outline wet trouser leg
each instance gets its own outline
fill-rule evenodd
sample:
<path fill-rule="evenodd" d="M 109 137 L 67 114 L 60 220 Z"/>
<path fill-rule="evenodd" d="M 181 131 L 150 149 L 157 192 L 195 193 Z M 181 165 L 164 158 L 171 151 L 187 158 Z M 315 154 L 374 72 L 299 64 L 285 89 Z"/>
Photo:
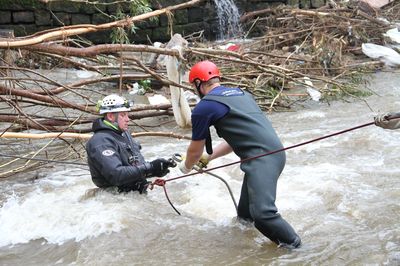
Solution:
<path fill-rule="evenodd" d="M 248 190 L 247 181 L 247 177 L 245 174 L 244 179 L 242 185 L 240 197 L 238 205 L 238 217 L 247 221 L 253 221 L 251 214 L 250 215 L 249 202 Z"/>
<path fill-rule="evenodd" d="M 269 156 L 260 158 L 243 163 L 241 167 L 245 173 L 244 186 L 247 182 L 247 189 L 242 187 L 242 192 L 248 192 L 241 195 L 239 206 L 242 205 L 241 208 L 238 208 L 239 216 L 243 215 L 245 218 L 249 213 L 254 222 L 254 224 L 257 229 L 272 241 L 278 244 L 284 244 L 296 247 L 300 245 L 300 239 L 291 226 L 279 214 L 275 205 L 277 180 L 283 169 L 285 161 L 284 155 L 276 154 L 273 156 Z M 247 201 L 248 205 L 248 213 L 244 206 Z"/>

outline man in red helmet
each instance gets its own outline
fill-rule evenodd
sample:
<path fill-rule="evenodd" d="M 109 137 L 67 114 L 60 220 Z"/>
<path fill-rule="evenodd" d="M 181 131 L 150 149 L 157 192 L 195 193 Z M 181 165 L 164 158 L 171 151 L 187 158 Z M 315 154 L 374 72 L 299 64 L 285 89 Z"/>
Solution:
<path fill-rule="evenodd" d="M 199 163 L 202 158 L 203 165 L 205 160 L 201 157 L 205 146 L 209 155 L 207 159 L 209 161 L 227 154 L 233 151 L 241 160 L 284 148 L 270 122 L 249 93 L 237 88 L 228 88 L 220 85 L 220 72 L 216 65 L 209 61 L 202 61 L 192 67 L 189 76 L 189 81 L 195 86 L 201 100 L 192 111 L 192 139 L 187 149 L 186 156 L 178 168 L 184 173 L 189 173 L 194 165 Z M 245 173 L 238 208 L 238 217 L 253 222 L 256 228 L 267 237 L 278 245 L 293 248 L 300 247 L 301 240 L 292 227 L 280 216 L 275 205 L 277 181 L 284 167 L 286 158 L 284 151 L 273 154 L 242 162 L 240 167 Z M 212 150 L 209 126 L 214 126 L 219 137 L 226 140 Z"/>

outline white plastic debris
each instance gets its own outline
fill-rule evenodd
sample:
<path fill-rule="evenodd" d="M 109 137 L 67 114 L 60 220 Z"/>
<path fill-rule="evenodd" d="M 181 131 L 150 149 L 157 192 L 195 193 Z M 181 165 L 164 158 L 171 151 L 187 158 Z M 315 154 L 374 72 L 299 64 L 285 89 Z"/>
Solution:
<path fill-rule="evenodd" d="M 219 49 L 223 50 L 227 50 L 227 48 L 235 44 L 233 43 L 229 43 L 222 45 L 218 46 Z"/>
<path fill-rule="evenodd" d="M 132 90 L 138 90 L 142 87 L 136 82 L 132 84 Z"/>
<path fill-rule="evenodd" d="M 187 90 L 185 91 L 184 92 L 184 96 L 188 102 L 193 103 L 198 103 L 200 100 L 199 96 L 198 96 L 192 92 L 188 90 Z"/>
<path fill-rule="evenodd" d="M 307 85 L 306 88 L 307 93 L 310 95 L 311 99 L 315 101 L 319 101 L 321 97 L 321 93 L 318 90 L 314 89 L 314 86 L 312 82 L 309 77 L 304 77 L 304 83 Z"/>
<path fill-rule="evenodd" d="M 153 95 L 155 96 L 149 96 L 148 99 L 150 104 L 153 105 L 165 104 L 169 104 L 171 103 L 165 96 L 158 94 Z"/>
<path fill-rule="evenodd" d="M 80 78 L 84 79 L 89 78 L 95 76 L 95 73 L 90 71 L 84 70 L 76 70 L 76 72 L 75 72 L 77 77 Z"/>
<path fill-rule="evenodd" d="M 191 110 L 189 104 L 184 97 L 182 88 L 171 85 L 169 86 L 171 95 L 171 102 L 175 120 L 178 125 L 182 128 L 186 128 L 191 126 Z M 180 84 L 182 83 L 182 77 L 184 73 L 183 68 L 184 70 L 183 63 L 178 57 L 167 55 L 165 61 L 167 71 L 167 75 L 168 79 Z M 179 34 L 174 34 L 171 39 L 166 46 L 167 49 L 175 49 L 182 55 L 184 48 L 188 46 L 188 42 Z"/>
<path fill-rule="evenodd" d="M 388 66 L 392 66 L 391 67 L 400 65 L 400 54 L 398 53 L 394 50 L 390 48 L 383 46 L 370 43 L 366 43 L 362 44 L 362 49 L 363 53 L 369 57 L 374 59 L 378 59 L 383 62 Z"/>
<path fill-rule="evenodd" d="M 400 31 L 397 27 L 392 29 L 391 29 L 387 31 L 384 35 L 384 36 L 389 37 L 392 41 L 397 43 L 400 44 Z"/>
<path fill-rule="evenodd" d="M 132 84 L 132 87 L 130 91 L 129 90 L 129 94 L 134 95 L 144 95 L 145 93 L 145 89 L 138 83 L 136 82 Z"/>
<path fill-rule="evenodd" d="M 159 57 L 159 54 L 155 53 L 151 53 L 147 61 L 150 65 L 154 65 L 155 64 L 160 62 L 157 62 L 157 58 Z M 160 42 L 154 42 L 153 46 L 156 48 L 160 48 L 164 45 Z M 165 63 L 163 62 L 162 62 L 163 64 Z"/>

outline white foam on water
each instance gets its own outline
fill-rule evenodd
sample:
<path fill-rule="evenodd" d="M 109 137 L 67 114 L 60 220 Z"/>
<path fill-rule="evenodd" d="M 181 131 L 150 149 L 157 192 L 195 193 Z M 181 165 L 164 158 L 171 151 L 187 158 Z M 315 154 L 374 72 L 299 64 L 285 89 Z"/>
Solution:
<path fill-rule="evenodd" d="M 10 245 L 25 243 L 37 239 L 45 239 L 48 243 L 61 244 L 68 240 L 80 241 L 80 240 L 119 231 L 127 225 L 124 222 L 131 212 L 135 212 L 138 204 L 130 204 L 131 207 L 127 210 L 126 204 L 121 204 L 121 196 L 115 195 L 105 192 L 92 199 L 82 200 L 87 189 L 93 188 L 89 175 L 81 176 L 77 176 L 69 175 L 68 171 L 62 171 L 51 175 L 30 185 L 38 186 L 35 190 L 22 197 L 10 196 L 0 209 L 0 247 Z"/>
<path fill-rule="evenodd" d="M 322 118 L 326 117 L 326 116 L 325 112 L 317 110 L 308 110 L 310 111 L 299 112 L 301 113 L 296 113 L 295 116 L 298 119 L 315 118 Z"/>
<path fill-rule="evenodd" d="M 173 190 L 173 195 L 182 201 L 177 205 L 178 209 L 184 213 L 206 219 L 217 225 L 228 225 L 232 224 L 232 217 L 236 217 L 236 211 L 233 201 L 225 184 L 217 178 L 205 173 L 187 177 L 176 182 L 185 189 Z M 229 185 L 237 202 L 239 197 L 241 182 L 236 181 L 223 170 L 214 170 L 213 173 L 224 179 Z M 209 167 L 220 165 L 220 160 L 217 159 L 210 164 Z M 177 169 L 172 169 L 171 174 L 177 176 L 181 175 Z"/>

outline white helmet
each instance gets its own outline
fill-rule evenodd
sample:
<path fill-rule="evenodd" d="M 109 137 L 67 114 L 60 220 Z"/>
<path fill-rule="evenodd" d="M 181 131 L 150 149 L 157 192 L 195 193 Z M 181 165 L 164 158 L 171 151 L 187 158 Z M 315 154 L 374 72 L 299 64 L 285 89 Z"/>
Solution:
<path fill-rule="evenodd" d="M 107 96 L 102 100 L 101 100 L 97 103 L 97 107 L 99 111 L 100 114 L 110 113 L 119 112 L 130 111 L 132 106 L 133 106 L 133 102 L 128 102 L 125 98 L 115 94 L 112 94 Z"/>

